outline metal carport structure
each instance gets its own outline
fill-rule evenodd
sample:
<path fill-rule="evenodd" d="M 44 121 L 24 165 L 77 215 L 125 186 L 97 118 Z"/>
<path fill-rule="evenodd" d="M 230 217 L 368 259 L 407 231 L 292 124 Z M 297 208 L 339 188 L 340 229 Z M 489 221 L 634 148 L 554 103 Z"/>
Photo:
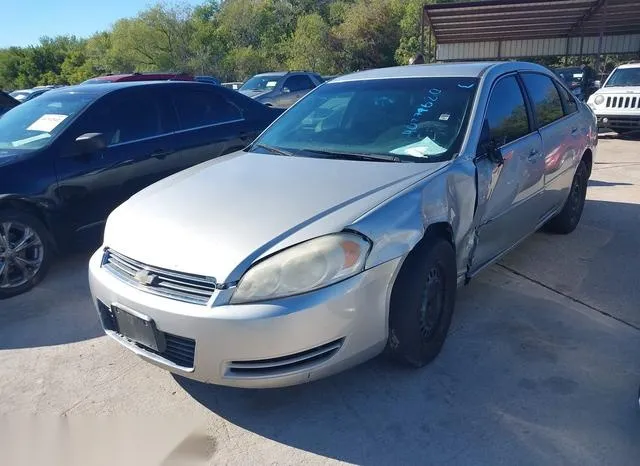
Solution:
<path fill-rule="evenodd" d="M 423 7 L 421 47 L 424 53 L 425 39 L 429 44 L 429 51 L 433 50 L 431 43 L 435 41 L 436 53 L 429 55 L 439 61 L 456 60 L 504 59 L 539 56 L 571 56 L 635 53 L 640 52 L 640 0 L 488 0 L 459 3 L 429 4 Z M 425 29 L 428 25 L 428 37 L 425 37 Z"/>

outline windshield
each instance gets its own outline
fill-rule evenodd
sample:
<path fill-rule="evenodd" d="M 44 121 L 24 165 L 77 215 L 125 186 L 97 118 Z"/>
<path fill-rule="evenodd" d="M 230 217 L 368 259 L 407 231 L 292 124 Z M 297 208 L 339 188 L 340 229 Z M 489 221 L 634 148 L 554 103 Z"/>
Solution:
<path fill-rule="evenodd" d="M 276 153 L 275 150 L 267 151 L 264 146 L 294 155 L 309 156 L 350 154 L 395 156 L 399 161 L 430 162 L 446 160 L 452 157 L 459 149 L 477 85 L 477 78 L 406 78 L 330 83 L 319 87 L 280 117 L 253 145 L 252 150 Z"/>
<path fill-rule="evenodd" d="M 605 87 L 613 87 L 620 86 L 618 87 L 640 86 L 640 67 L 636 68 L 624 68 L 615 70 L 607 82 Z"/>
<path fill-rule="evenodd" d="M 274 89 L 277 85 L 282 76 L 274 75 L 270 75 L 268 76 L 255 76 L 250 79 L 241 86 L 239 90 L 253 90 L 266 91 Z"/>
<path fill-rule="evenodd" d="M 583 75 L 583 71 L 579 68 L 569 68 L 567 69 L 559 69 L 556 73 L 565 83 L 570 84 L 576 83 L 577 84 L 581 82 Z"/>
<path fill-rule="evenodd" d="M 30 100 L 14 108 L 5 114 L 0 120 L 0 149 L 6 149 L 13 148 L 25 150 L 33 150 L 42 148 L 64 129 L 73 118 L 77 114 L 93 100 L 92 96 L 73 94 L 53 94 L 47 93 L 36 99 Z"/>

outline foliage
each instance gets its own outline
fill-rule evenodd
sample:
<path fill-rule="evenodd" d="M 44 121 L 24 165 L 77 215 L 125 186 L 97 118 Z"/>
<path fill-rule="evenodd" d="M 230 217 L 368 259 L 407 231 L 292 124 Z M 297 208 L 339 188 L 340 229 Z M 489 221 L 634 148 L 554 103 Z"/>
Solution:
<path fill-rule="evenodd" d="M 216 76 L 223 80 L 243 80 L 258 72 L 289 69 L 306 69 L 328 74 L 407 63 L 409 58 L 420 51 L 420 11 L 424 3 L 444 3 L 452 0 L 201 0 L 201 4 L 195 7 L 182 3 L 156 3 L 134 17 L 118 20 L 111 28 L 84 39 L 72 36 L 44 37 L 32 46 L 0 49 L 0 87 L 8 90 L 46 84 L 74 84 L 93 76 L 111 73 L 155 71 L 181 71 Z M 543 59 L 548 66 L 563 65 L 557 57 Z M 614 57 L 608 64 L 608 68 L 622 58 Z"/>

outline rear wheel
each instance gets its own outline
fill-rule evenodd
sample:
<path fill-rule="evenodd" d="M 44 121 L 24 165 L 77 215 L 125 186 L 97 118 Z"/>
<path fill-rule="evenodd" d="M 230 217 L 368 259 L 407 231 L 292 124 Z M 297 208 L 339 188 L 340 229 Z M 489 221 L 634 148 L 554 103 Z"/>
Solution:
<path fill-rule="evenodd" d="M 0 299 L 6 298 L 26 292 L 42 280 L 46 274 L 51 263 L 52 245 L 48 232 L 42 223 L 32 215 L 12 210 L 2 210 L 0 214 Z"/>
<path fill-rule="evenodd" d="M 395 359 L 416 367 L 421 367 L 429 363 L 439 354 L 447 335 L 453 312 L 457 285 L 455 253 L 450 243 L 438 237 L 427 238 L 407 257 L 397 278 L 392 291 L 390 309 L 388 351 Z"/>
<path fill-rule="evenodd" d="M 545 225 L 545 230 L 553 233 L 564 234 L 568 234 L 575 230 L 580 220 L 583 211 L 586 195 L 588 180 L 588 169 L 585 162 L 581 161 L 574 176 L 570 192 L 563 209 Z"/>

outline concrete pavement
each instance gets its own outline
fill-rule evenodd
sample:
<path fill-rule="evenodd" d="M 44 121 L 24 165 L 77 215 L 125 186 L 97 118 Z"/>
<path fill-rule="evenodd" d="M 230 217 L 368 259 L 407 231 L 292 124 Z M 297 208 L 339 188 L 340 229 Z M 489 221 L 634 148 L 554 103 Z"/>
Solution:
<path fill-rule="evenodd" d="M 594 170 L 583 220 L 576 233 L 565 237 L 538 233 L 459 293 L 453 327 L 442 355 L 431 365 L 419 371 L 395 367 L 381 357 L 347 372 L 310 384 L 281 390 L 251 391 L 208 386 L 175 377 L 138 359 L 102 334 L 88 294 L 85 254 L 62 260 L 41 286 L 26 295 L 0 302 L 0 400 L 1 428 L 16 435 L 15 420 L 26 419 L 24 414 L 65 415 L 66 442 L 54 442 L 48 464 L 326 464 L 336 463 L 377 464 L 545 465 L 550 464 L 601 465 L 636 465 L 640 460 L 640 411 L 636 405 L 640 375 L 640 287 L 635 286 L 640 247 L 637 231 L 640 219 L 640 142 L 603 138 Z M 11 442 L 11 435 L 0 435 L 0 451 L 14 460 L 3 464 L 34 464 L 34 450 Z M 107 435 L 88 435 L 98 429 L 100 424 Z"/>

